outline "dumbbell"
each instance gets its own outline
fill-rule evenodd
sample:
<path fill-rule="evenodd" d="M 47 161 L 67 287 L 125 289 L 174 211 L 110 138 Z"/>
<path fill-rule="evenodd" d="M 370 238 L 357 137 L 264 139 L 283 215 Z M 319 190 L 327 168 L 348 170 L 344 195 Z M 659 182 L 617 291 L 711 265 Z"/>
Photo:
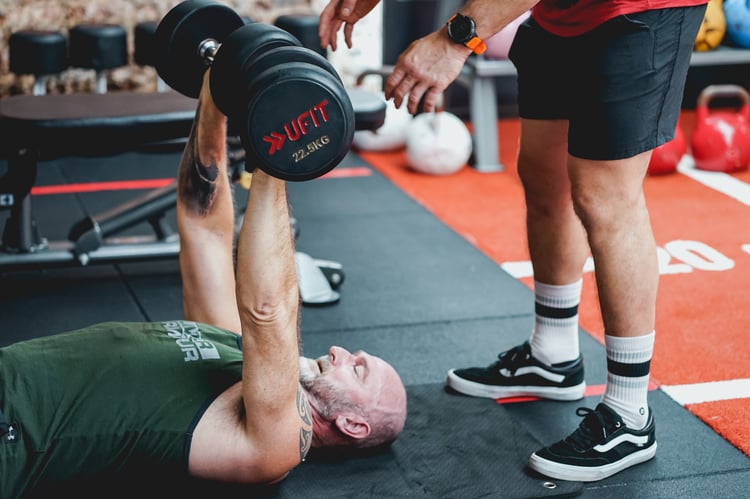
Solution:
<path fill-rule="evenodd" d="M 33 95 L 42 95 L 46 93 L 46 85 L 50 76 L 60 73 L 67 67 L 67 41 L 63 33 L 58 31 L 42 30 L 21 30 L 11 34 L 9 38 L 9 68 L 11 72 L 18 74 L 30 74 L 35 76 L 33 88 Z"/>
<path fill-rule="evenodd" d="M 195 98 L 199 95 L 205 71 L 210 67 L 209 83 L 211 95 L 217 106 L 229 118 L 230 129 L 237 130 L 246 154 L 246 169 L 250 171 L 256 167 L 273 176 L 292 181 L 302 181 L 319 177 L 334 168 L 348 152 L 353 138 L 355 123 L 353 106 L 340 78 L 329 62 L 319 54 L 302 46 L 300 41 L 283 29 L 264 23 L 247 23 L 228 6 L 209 0 L 186 0 L 170 10 L 159 23 L 156 32 L 157 73 L 170 87 L 187 96 Z"/>
<path fill-rule="evenodd" d="M 155 44 L 155 32 L 158 24 L 157 21 L 141 21 L 134 26 L 134 59 L 135 64 L 142 66 L 156 67 Z M 156 88 L 158 92 L 166 91 L 169 87 L 157 74 Z"/>
<path fill-rule="evenodd" d="M 95 70 L 95 93 L 107 93 L 107 78 L 109 70 L 128 65 L 127 31 L 121 26 L 113 24 L 77 24 L 69 30 L 69 58 L 71 66 L 81 68 Z"/>

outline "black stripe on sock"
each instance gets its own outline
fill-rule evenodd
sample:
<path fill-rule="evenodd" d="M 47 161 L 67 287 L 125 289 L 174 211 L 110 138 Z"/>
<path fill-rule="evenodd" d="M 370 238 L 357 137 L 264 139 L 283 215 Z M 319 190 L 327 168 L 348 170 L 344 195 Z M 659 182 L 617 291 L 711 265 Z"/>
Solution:
<path fill-rule="evenodd" d="M 565 319 L 575 317 L 578 313 L 578 305 L 567 308 L 561 308 L 551 307 L 535 302 L 535 313 L 540 316 L 553 319 Z"/>
<path fill-rule="evenodd" d="M 642 363 L 630 364 L 618 362 L 608 358 L 607 361 L 607 369 L 609 373 L 620 376 L 633 378 L 638 377 L 642 377 L 648 375 L 650 371 L 650 360 Z"/>

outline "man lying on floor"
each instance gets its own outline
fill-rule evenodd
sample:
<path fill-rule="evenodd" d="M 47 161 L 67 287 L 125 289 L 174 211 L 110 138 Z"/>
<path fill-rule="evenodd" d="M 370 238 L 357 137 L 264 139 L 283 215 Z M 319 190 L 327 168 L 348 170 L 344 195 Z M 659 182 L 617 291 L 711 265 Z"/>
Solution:
<path fill-rule="evenodd" d="M 335 346 L 319 359 L 300 357 L 299 294 L 285 182 L 256 169 L 234 256 L 234 204 L 226 163 L 226 117 L 215 108 L 205 78 L 194 125 L 180 164 L 177 216 L 181 245 L 180 263 L 185 320 L 154 323 L 105 323 L 62 334 L 19 342 L 0 350 L 0 498 L 13 499 L 37 488 L 100 475 L 143 472 L 190 477 L 225 483 L 275 483 L 303 461 L 310 448 L 370 448 L 390 444 L 403 429 L 406 415 L 406 390 L 396 370 L 384 360 L 361 351 L 353 353 Z"/>

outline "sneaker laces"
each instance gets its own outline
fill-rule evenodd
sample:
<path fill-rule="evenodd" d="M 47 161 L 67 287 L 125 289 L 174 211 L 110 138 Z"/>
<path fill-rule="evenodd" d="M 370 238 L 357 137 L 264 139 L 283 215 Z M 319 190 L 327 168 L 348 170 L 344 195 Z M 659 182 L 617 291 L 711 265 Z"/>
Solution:
<path fill-rule="evenodd" d="M 579 426 L 565 441 L 571 445 L 575 450 L 584 451 L 590 449 L 595 445 L 608 437 L 611 429 L 617 430 L 622 424 L 618 421 L 611 421 L 602 410 L 578 407 L 575 414 L 584 418 Z"/>
<path fill-rule="evenodd" d="M 518 368 L 524 365 L 531 355 L 530 350 L 530 345 L 526 342 L 521 345 L 515 347 L 498 355 L 498 361 L 496 361 L 493 367 L 498 370 L 505 367 L 513 376 Z"/>

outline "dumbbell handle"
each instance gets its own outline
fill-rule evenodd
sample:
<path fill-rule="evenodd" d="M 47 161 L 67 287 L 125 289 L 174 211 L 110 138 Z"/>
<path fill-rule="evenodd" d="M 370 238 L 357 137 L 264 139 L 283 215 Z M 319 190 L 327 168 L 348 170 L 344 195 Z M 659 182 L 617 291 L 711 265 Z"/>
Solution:
<path fill-rule="evenodd" d="M 217 40 L 210 38 L 204 40 L 199 44 L 198 49 L 198 54 L 202 61 L 203 60 L 206 66 L 210 66 L 213 62 L 216 54 L 221 45 Z"/>

